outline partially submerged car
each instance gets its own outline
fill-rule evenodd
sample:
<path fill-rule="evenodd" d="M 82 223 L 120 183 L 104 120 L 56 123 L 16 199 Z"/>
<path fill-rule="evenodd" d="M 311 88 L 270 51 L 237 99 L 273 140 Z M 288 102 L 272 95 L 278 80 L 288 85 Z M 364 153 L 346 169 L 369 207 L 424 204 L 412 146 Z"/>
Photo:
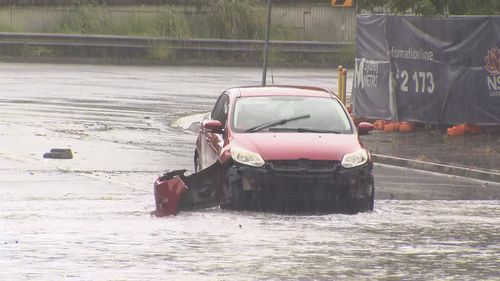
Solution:
<path fill-rule="evenodd" d="M 173 171 L 162 176 L 155 182 L 156 215 L 161 216 L 175 214 L 181 210 L 219 205 L 228 209 L 280 212 L 323 213 L 354 213 L 374 210 L 374 190 L 373 165 L 369 151 L 365 149 L 358 136 L 373 130 L 373 124 L 362 122 L 356 127 L 347 110 L 334 93 L 322 88 L 282 86 L 263 87 L 244 87 L 228 89 L 220 95 L 210 115 L 202 121 L 194 155 L 195 174 L 184 176 L 185 170 Z"/>

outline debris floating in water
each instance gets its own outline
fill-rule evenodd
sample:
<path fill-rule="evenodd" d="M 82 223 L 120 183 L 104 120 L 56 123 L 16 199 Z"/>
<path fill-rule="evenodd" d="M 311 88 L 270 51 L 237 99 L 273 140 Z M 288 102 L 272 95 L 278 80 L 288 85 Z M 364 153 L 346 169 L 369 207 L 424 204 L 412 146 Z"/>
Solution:
<path fill-rule="evenodd" d="M 50 152 L 44 154 L 43 156 L 44 158 L 55 159 L 71 159 L 73 158 L 73 154 L 71 149 L 66 149 L 54 148 L 50 150 Z"/>

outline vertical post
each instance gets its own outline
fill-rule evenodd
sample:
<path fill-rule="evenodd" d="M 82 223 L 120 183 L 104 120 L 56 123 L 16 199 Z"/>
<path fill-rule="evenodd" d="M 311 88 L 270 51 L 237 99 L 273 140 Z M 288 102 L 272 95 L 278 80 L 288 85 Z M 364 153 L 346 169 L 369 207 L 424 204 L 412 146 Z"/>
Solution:
<path fill-rule="evenodd" d="M 342 101 L 342 76 L 343 66 L 339 65 L 338 68 L 338 89 L 337 94 L 340 100 Z"/>
<path fill-rule="evenodd" d="M 346 87 L 347 73 L 347 69 L 343 69 L 342 72 L 342 100 L 341 100 L 345 106 L 347 106 L 346 91 Z"/>
<path fill-rule="evenodd" d="M 265 40 L 264 57 L 263 67 L 262 82 L 262 86 L 266 86 L 267 70 L 268 59 L 269 47 L 270 27 L 271 23 L 271 12 L 272 0 L 268 0 L 268 11 L 266 29 L 266 36 Z"/>

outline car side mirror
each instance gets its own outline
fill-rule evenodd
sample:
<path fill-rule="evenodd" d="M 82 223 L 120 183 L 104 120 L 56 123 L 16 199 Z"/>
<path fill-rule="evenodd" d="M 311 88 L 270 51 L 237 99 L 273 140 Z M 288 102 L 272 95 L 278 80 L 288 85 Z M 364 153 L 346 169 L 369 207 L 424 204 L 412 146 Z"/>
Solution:
<path fill-rule="evenodd" d="M 360 122 L 358 126 L 358 131 L 359 135 L 367 135 L 369 132 L 374 130 L 374 125 L 370 123 L 366 122 Z"/>
<path fill-rule="evenodd" d="M 208 120 L 204 122 L 203 123 L 203 128 L 209 132 L 216 133 L 222 133 L 223 129 L 223 125 L 220 121 L 216 120 Z"/>

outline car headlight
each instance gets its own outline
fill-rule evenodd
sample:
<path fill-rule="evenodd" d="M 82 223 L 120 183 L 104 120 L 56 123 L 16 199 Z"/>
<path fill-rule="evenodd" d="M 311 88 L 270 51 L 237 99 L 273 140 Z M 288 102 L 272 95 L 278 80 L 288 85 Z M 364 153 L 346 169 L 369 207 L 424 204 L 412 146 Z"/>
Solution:
<path fill-rule="evenodd" d="M 344 168 L 351 168 L 359 166 L 365 164 L 368 160 L 368 154 L 366 150 L 364 149 L 360 149 L 356 151 L 355 152 L 344 155 L 341 164 Z"/>
<path fill-rule="evenodd" d="M 260 167 L 264 165 L 265 163 L 262 157 L 257 153 L 253 152 L 240 148 L 235 147 L 231 147 L 231 155 L 233 159 L 234 160 L 242 164 L 251 166 L 256 167 Z"/>

